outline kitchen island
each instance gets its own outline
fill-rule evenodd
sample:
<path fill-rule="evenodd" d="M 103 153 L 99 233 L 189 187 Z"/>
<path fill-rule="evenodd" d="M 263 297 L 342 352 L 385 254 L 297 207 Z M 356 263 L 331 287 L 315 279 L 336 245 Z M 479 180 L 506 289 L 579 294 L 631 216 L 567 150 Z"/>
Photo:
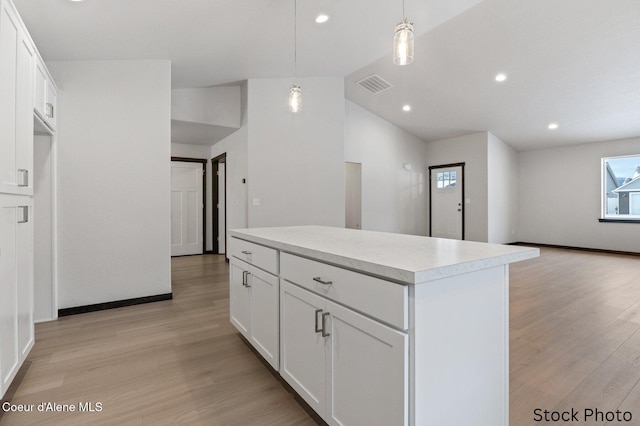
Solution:
<path fill-rule="evenodd" d="M 396 234 L 316 226 L 257 228 L 230 231 L 230 317 L 232 323 L 279 374 L 327 423 L 335 425 L 508 425 L 509 377 L 509 304 L 508 267 L 510 263 L 539 256 L 539 249 Z"/>

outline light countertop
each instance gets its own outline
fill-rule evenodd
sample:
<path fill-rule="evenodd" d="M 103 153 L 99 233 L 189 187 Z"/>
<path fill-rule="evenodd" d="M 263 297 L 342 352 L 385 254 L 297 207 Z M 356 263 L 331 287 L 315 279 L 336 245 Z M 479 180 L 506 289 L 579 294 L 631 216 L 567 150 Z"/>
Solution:
<path fill-rule="evenodd" d="M 539 249 L 535 248 L 464 241 L 399 234 L 318 226 L 293 226 L 289 227 L 255 228 L 230 230 L 231 236 L 291 253 L 354 270 L 408 284 L 417 284 L 451 276 L 480 270 L 524 260 L 539 256 Z"/>

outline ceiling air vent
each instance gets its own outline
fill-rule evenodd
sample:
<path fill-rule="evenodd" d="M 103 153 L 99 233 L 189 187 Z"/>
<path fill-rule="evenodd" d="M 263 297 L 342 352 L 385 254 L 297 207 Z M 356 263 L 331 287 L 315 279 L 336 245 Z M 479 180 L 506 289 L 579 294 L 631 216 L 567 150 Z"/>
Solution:
<path fill-rule="evenodd" d="M 391 84 L 376 74 L 373 74 L 357 82 L 358 86 L 359 85 L 373 94 L 376 94 L 393 87 Z"/>

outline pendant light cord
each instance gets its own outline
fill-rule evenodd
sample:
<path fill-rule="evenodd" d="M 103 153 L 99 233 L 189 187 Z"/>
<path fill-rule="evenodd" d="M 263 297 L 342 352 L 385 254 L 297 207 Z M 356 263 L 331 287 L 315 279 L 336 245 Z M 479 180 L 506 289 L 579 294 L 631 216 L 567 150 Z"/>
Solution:
<path fill-rule="evenodd" d="M 294 79 L 297 75 L 297 0 L 294 0 Z"/>

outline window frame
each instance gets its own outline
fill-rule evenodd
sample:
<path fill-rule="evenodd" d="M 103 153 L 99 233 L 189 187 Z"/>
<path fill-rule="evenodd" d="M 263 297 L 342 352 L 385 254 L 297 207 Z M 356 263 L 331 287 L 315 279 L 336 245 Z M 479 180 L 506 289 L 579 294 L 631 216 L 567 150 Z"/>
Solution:
<path fill-rule="evenodd" d="M 622 214 L 608 214 L 607 211 L 608 204 L 607 189 L 607 164 L 612 160 L 628 158 L 638 158 L 638 166 L 640 166 L 640 153 L 633 155 L 614 156 L 602 157 L 601 160 L 601 185 L 600 196 L 601 206 L 599 222 L 628 223 L 636 223 L 640 224 L 640 215 Z M 629 208 L 631 212 L 631 199 L 636 197 L 632 197 L 630 192 L 629 199 Z"/>

